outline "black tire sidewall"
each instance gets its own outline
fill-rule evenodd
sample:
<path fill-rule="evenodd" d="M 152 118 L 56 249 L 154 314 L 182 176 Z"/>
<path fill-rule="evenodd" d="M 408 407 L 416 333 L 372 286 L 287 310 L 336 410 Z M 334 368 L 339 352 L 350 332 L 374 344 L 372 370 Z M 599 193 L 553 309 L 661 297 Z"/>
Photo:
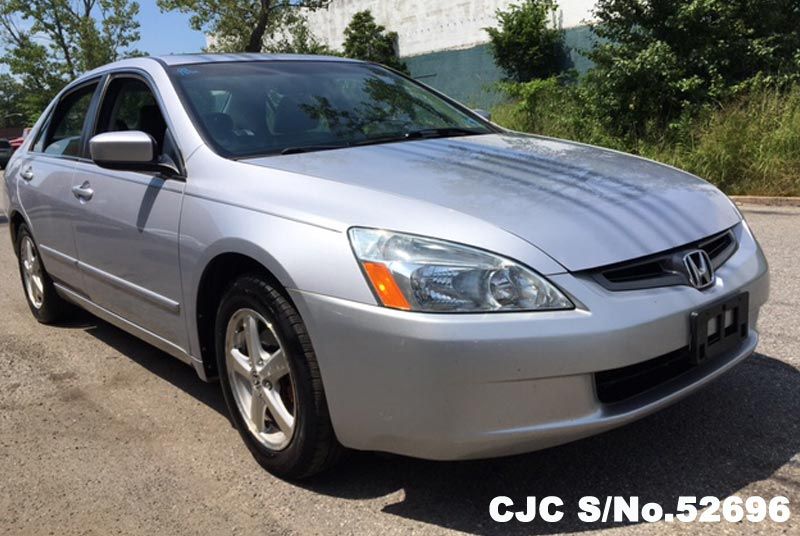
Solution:
<path fill-rule="evenodd" d="M 248 448 L 259 463 L 277 476 L 298 477 L 313 456 L 317 414 L 309 367 L 298 334 L 286 314 L 281 308 L 281 300 L 275 298 L 276 289 L 265 282 L 254 277 L 242 277 L 233 284 L 224 295 L 218 309 L 215 325 L 215 346 L 220 381 L 230 416 Z M 225 337 L 228 323 L 234 312 L 248 307 L 259 313 L 273 325 L 283 346 L 294 381 L 296 402 L 295 411 L 295 430 L 289 445 L 280 451 L 274 451 L 259 443 L 251 434 L 234 398 L 228 375 L 225 353 Z"/>

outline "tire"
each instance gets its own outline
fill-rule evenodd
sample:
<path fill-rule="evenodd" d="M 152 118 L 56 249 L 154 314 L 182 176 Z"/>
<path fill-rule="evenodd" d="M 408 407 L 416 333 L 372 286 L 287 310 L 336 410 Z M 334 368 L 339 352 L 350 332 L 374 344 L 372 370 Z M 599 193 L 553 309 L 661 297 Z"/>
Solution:
<path fill-rule="evenodd" d="M 253 274 L 240 277 L 225 291 L 218 308 L 215 325 L 215 345 L 220 382 L 231 419 L 256 461 L 269 472 L 281 478 L 304 479 L 327 469 L 337 461 L 343 451 L 334 434 L 317 361 L 303 322 L 295 308 L 278 288 L 261 276 Z"/>
<path fill-rule="evenodd" d="M 64 320 L 72 309 L 69 303 L 59 296 L 50 277 L 47 273 L 41 259 L 37 245 L 26 224 L 21 224 L 17 232 L 15 250 L 17 254 L 21 280 L 26 300 L 33 315 L 40 323 L 49 324 L 59 321 Z M 26 265 L 32 253 L 34 260 L 33 272 L 27 272 L 30 277 L 26 277 Z"/>

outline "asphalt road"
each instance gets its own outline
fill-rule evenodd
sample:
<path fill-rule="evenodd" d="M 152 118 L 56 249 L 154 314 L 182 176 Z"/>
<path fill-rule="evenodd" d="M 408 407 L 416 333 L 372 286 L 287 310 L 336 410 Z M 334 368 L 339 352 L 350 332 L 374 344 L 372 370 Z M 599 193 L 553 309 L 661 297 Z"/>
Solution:
<path fill-rule="evenodd" d="M 772 300 L 762 313 L 760 352 L 698 394 L 665 411 L 627 427 L 569 445 L 519 457 L 477 462 L 435 463 L 369 453 L 355 453 L 336 470 L 301 486 L 272 478 L 253 461 L 227 419 L 218 386 L 202 383 L 188 367 L 117 329 L 84 314 L 67 324 L 49 328 L 36 323 L 25 304 L 5 223 L 0 230 L 0 534 L 437 534 L 460 531 L 477 534 L 541 534 L 586 532 L 604 527 L 580 523 L 575 513 L 580 496 L 636 496 L 659 503 L 673 513 L 678 496 L 788 496 L 794 517 L 788 524 L 656 525 L 634 524 L 613 527 L 609 532 L 620 533 L 800 533 L 800 241 L 800 209 L 749 208 L 745 213 L 772 262 Z M 565 499 L 568 515 L 562 522 L 497 525 L 488 518 L 488 501 L 498 494 L 521 500 L 527 495 L 555 495 Z"/>

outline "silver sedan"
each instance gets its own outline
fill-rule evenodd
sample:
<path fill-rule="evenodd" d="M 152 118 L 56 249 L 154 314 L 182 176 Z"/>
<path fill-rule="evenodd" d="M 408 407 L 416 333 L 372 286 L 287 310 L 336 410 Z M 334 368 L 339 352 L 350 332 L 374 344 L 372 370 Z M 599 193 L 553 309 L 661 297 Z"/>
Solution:
<path fill-rule="evenodd" d="M 54 100 L 10 162 L 3 191 L 25 295 L 34 316 L 43 323 L 62 320 L 76 304 L 186 362 L 205 380 L 219 379 L 232 419 L 252 454 L 266 469 L 290 478 L 309 476 L 331 465 L 346 448 L 386 451 L 435 460 L 466 459 L 522 453 L 563 443 L 629 423 L 679 400 L 752 354 L 757 344 L 756 321 L 770 289 L 766 259 L 740 213 L 725 195 L 695 176 L 641 158 L 576 143 L 509 132 L 433 90 L 378 65 L 334 58 L 254 55 L 194 56 L 128 59 L 82 75 Z"/>

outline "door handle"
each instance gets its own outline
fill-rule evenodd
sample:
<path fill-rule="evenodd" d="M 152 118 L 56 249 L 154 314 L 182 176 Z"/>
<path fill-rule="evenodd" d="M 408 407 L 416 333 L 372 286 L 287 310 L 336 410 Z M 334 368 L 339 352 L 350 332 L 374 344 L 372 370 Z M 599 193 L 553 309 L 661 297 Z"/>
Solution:
<path fill-rule="evenodd" d="M 94 191 L 90 186 L 89 182 L 85 182 L 80 186 L 74 186 L 72 189 L 72 193 L 79 199 L 83 201 L 88 201 L 92 199 Z"/>
<path fill-rule="evenodd" d="M 27 167 L 27 168 L 23 170 L 20 174 L 21 178 L 29 182 L 34 179 L 34 173 L 32 167 Z"/>

